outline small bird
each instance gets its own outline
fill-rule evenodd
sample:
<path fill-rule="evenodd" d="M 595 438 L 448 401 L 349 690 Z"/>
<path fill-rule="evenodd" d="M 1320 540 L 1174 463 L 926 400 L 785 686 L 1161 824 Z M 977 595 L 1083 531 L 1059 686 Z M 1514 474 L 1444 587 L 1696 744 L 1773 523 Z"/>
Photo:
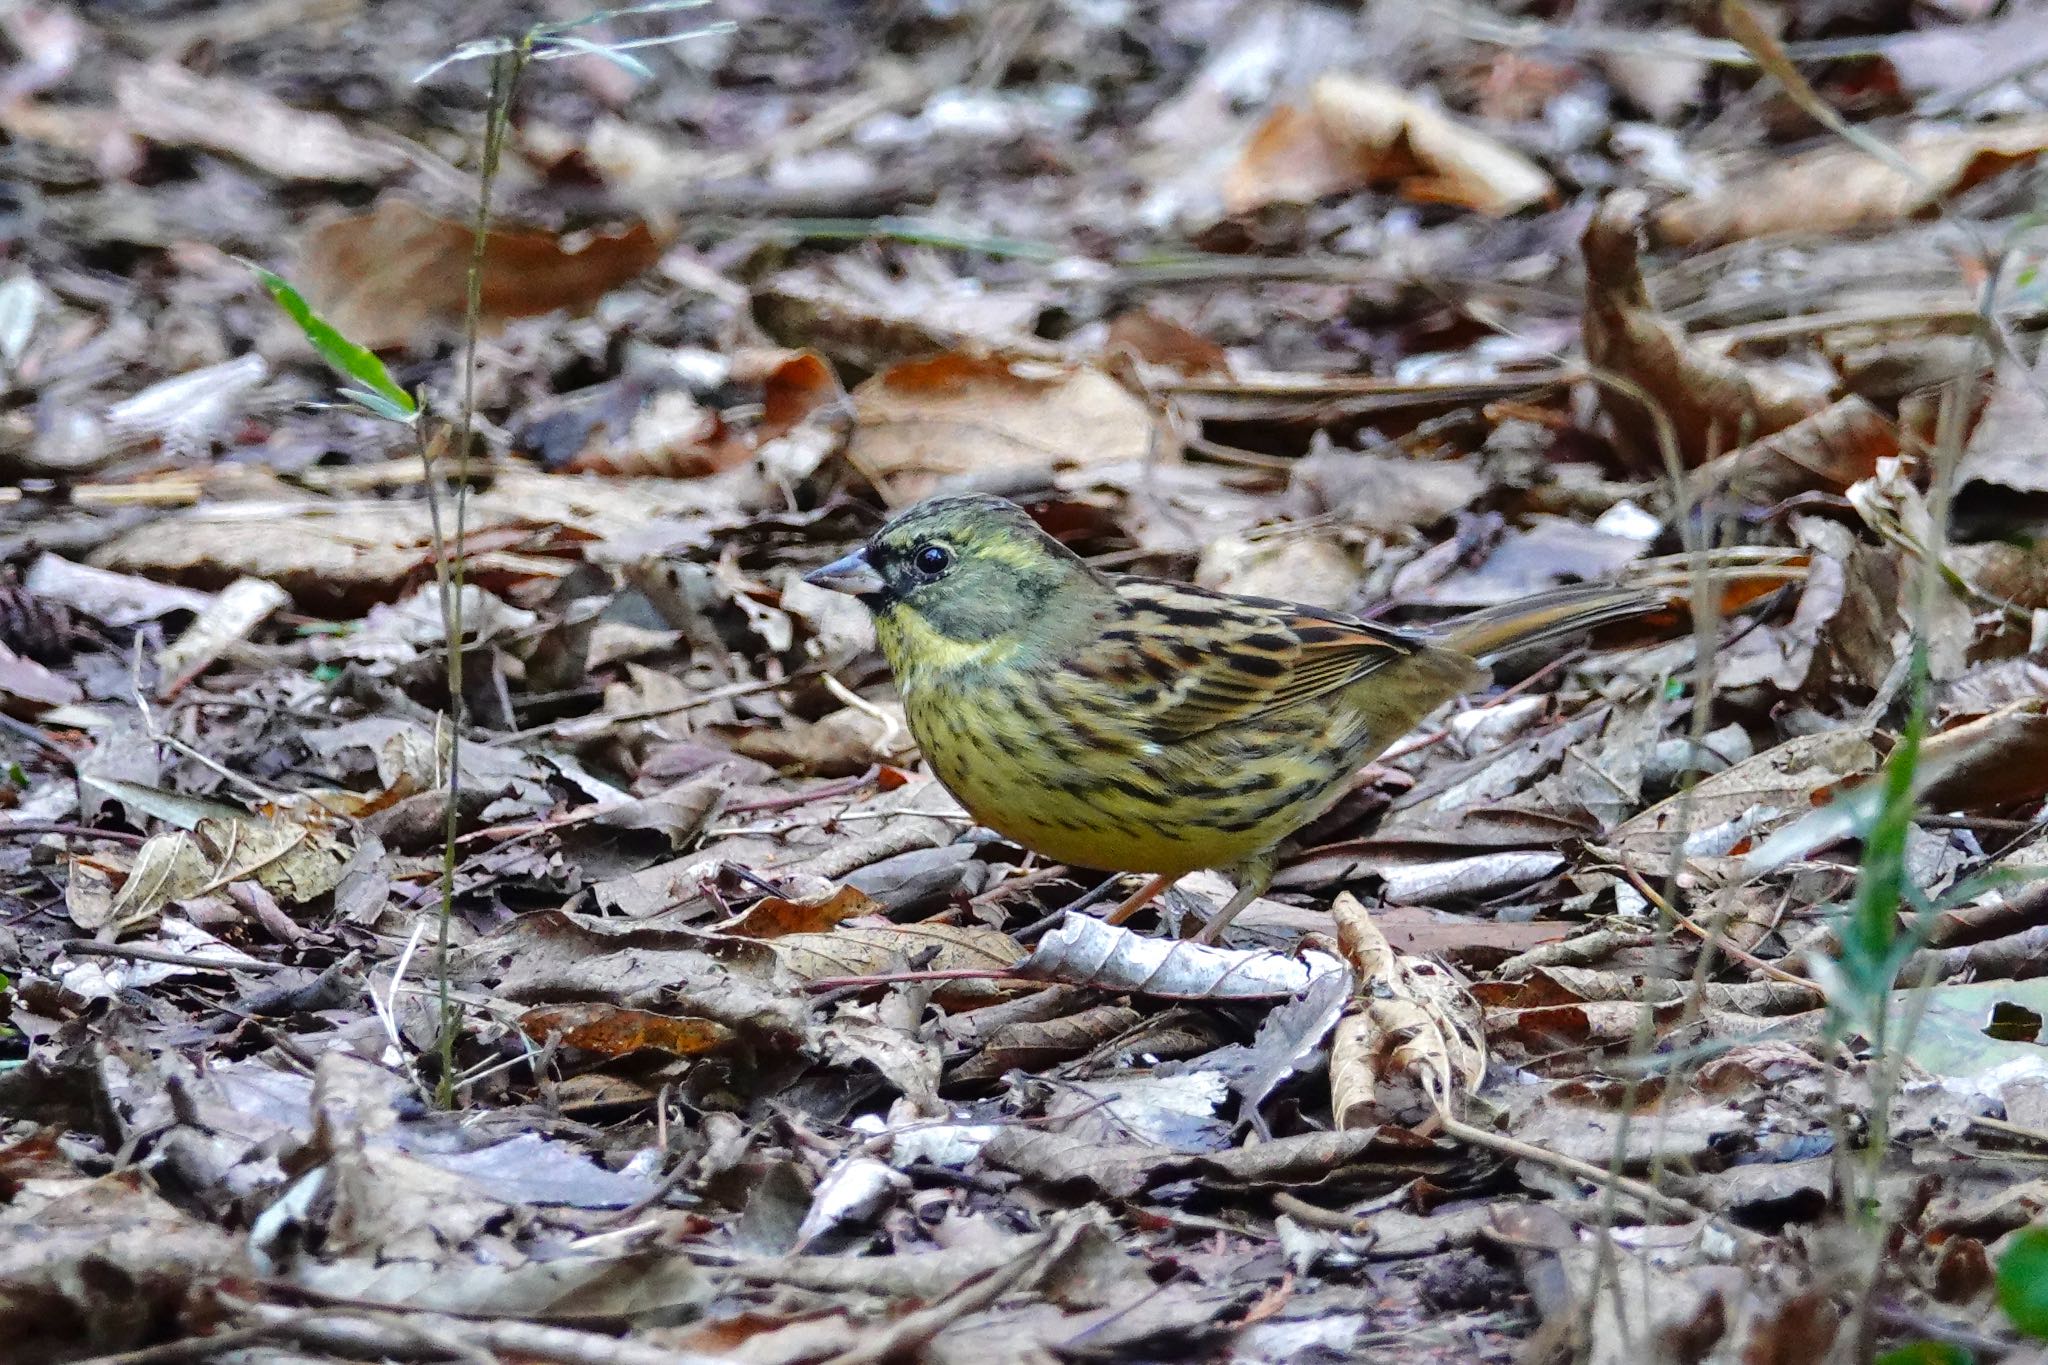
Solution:
<path fill-rule="evenodd" d="M 1437 632 L 1407 632 L 1322 608 L 1095 570 L 1043 531 L 1020 506 L 994 496 L 935 496 L 898 514 L 856 551 L 806 576 L 807 583 L 854 595 L 869 608 L 913 733 L 932 772 L 976 820 L 1040 855 L 1075 866 L 1155 875 L 1105 918 L 1120 923 L 1185 874 L 1204 867 L 1229 870 L 1237 892 L 1195 935 L 1210 943 L 1271 883 L 1279 843 L 1334 805 L 1353 774 L 1442 703 L 1485 682 L 1483 660 L 1664 608 L 1663 595 L 1625 588 L 1571 587 L 1470 615 Z"/>

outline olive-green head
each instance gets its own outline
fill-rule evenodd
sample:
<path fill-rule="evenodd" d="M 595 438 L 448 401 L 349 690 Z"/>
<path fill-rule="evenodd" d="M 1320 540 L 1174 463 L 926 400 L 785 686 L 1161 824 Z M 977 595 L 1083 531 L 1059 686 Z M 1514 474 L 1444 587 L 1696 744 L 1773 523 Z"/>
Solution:
<path fill-rule="evenodd" d="M 1079 558 L 1040 529 L 1023 509 L 1004 499 L 986 495 L 936 496 L 905 510 L 882 527 L 860 549 L 806 576 L 810 584 L 853 594 L 871 609 L 884 633 L 904 613 L 945 639 L 963 644 L 988 642 L 1032 627 L 1064 599 L 1101 590 L 1101 580 Z"/>

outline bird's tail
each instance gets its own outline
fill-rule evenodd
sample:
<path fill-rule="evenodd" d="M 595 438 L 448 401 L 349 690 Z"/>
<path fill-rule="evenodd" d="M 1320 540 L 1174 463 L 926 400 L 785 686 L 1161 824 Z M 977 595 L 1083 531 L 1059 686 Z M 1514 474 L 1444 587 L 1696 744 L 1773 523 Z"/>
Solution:
<path fill-rule="evenodd" d="M 1611 585 L 1580 585 L 1551 590 L 1496 607 L 1482 609 L 1442 625 L 1431 633 L 1432 641 L 1485 664 L 1512 653 L 1576 638 L 1604 624 L 1668 612 L 1672 607 L 1667 594 L 1644 588 L 1618 588 Z"/>
<path fill-rule="evenodd" d="M 1591 584 L 1562 587 L 1499 606 L 1482 609 L 1436 627 L 1430 634 L 1431 641 L 1485 663 L 1515 652 L 1573 639 L 1601 626 L 1625 620 L 1679 613 L 1700 587 L 1695 567 L 1680 556 L 1637 564 L 1628 584 Z M 1775 550 L 1737 547 L 1718 551 L 1706 571 L 1706 584 L 1722 614 L 1731 613 L 1786 586 L 1803 581 L 1806 571 L 1805 557 Z"/>

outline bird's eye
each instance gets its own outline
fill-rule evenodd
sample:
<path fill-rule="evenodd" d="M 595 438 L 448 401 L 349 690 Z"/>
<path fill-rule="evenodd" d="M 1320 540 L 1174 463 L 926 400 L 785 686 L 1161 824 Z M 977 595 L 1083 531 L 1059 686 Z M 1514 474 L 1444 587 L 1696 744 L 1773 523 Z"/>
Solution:
<path fill-rule="evenodd" d="M 920 573 L 929 577 L 935 577 L 943 573 L 953 562 L 953 553 L 944 546 L 936 544 L 927 544 L 917 550 L 914 559 L 915 566 Z"/>

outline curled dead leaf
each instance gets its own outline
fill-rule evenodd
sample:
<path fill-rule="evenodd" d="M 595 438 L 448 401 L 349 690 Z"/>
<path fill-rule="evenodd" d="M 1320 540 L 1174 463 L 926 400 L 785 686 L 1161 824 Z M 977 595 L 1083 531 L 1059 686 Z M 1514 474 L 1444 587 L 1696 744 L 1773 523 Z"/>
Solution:
<path fill-rule="evenodd" d="M 1448 970 L 1429 960 L 1397 955 L 1358 899 L 1346 892 L 1332 905 L 1340 947 L 1355 972 L 1353 1009 L 1339 1022 L 1331 1045 L 1330 1078 L 1333 1111 L 1339 1130 L 1370 1127 L 1377 1118 L 1391 1114 L 1410 1122 L 1442 1109 L 1454 1109 L 1459 1098 L 1476 1090 L 1485 1073 L 1486 1051 L 1478 1005 Z"/>
<path fill-rule="evenodd" d="M 1155 311 L 1143 307 L 1126 310 L 1111 321 L 1104 346 L 1105 354 L 1127 353 L 1146 365 L 1157 367 L 1187 378 L 1228 378 L 1231 372 L 1228 356 L 1220 345 Z"/>
<path fill-rule="evenodd" d="M 1001 1025 L 989 1033 L 978 1053 L 953 1070 L 953 1080 L 962 1083 L 994 1080 L 1015 1069 L 1036 1071 L 1086 1054 L 1133 1029 L 1144 1017 L 1126 1006 L 1105 1004 L 1083 1009 L 1049 1020 L 1025 1020 Z"/>
<path fill-rule="evenodd" d="M 1825 407 L 1830 399 L 1824 382 L 1758 365 L 1746 365 L 1687 336 L 1681 327 L 1657 313 L 1641 273 L 1637 228 L 1646 200 L 1636 192 L 1610 194 L 1590 220 L 1581 240 L 1587 279 L 1587 304 L 1583 324 L 1585 350 L 1599 386 L 1600 398 L 1624 454 L 1645 471 L 1662 471 L 1664 443 L 1668 438 L 1682 463 L 1691 467 L 1725 451 L 1789 427 Z"/>
<path fill-rule="evenodd" d="M 116 934 L 154 922 L 167 904 L 216 891 L 252 879 L 283 900 L 297 905 L 332 890 L 340 881 L 347 862 L 335 822 L 316 808 L 251 817 L 201 817 L 192 830 L 176 829 L 146 839 L 124 868 L 104 855 L 73 857 L 66 909 L 80 929 Z"/>
<path fill-rule="evenodd" d="M 1871 726 L 1857 726 L 1796 737 L 1702 780 L 1689 791 L 1666 799 L 1618 826 L 1604 842 L 1642 867 L 1662 871 L 1675 851 L 1710 856 L 1740 852 L 1761 835 L 1829 801 L 1846 782 L 1876 770 L 1879 760 Z"/>
<path fill-rule="evenodd" d="M 1012 972 L 1030 979 L 1188 999 L 1256 999 L 1302 995 L 1315 979 L 1329 972 L 1345 970 L 1343 964 L 1325 954 L 1311 952 L 1298 957 L 1282 953 L 1219 948 L 1145 936 L 1085 915 L 1068 914 Z"/>
<path fill-rule="evenodd" d="M 1222 186 L 1225 206 L 1233 214 L 1277 202 L 1304 202 L 1369 185 L 1392 184 L 1413 201 L 1456 205 L 1499 217 L 1543 201 L 1554 193 L 1554 181 L 1540 167 L 1493 136 L 1385 82 L 1343 73 L 1322 76 L 1310 90 L 1309 110 L 1280 106 L 1256 129 Z"/>
<path fill-rule="evenodd" d="M 161 679 L 158 696 L 172 696 L 234 645 L 248 639 L 258 626 L 290 602 L 289 595 L 276 585 L 265 580 L 244 577 L 236 580 L 218 594 L 178 638 L 158 652 L 157 662 Z"/>

